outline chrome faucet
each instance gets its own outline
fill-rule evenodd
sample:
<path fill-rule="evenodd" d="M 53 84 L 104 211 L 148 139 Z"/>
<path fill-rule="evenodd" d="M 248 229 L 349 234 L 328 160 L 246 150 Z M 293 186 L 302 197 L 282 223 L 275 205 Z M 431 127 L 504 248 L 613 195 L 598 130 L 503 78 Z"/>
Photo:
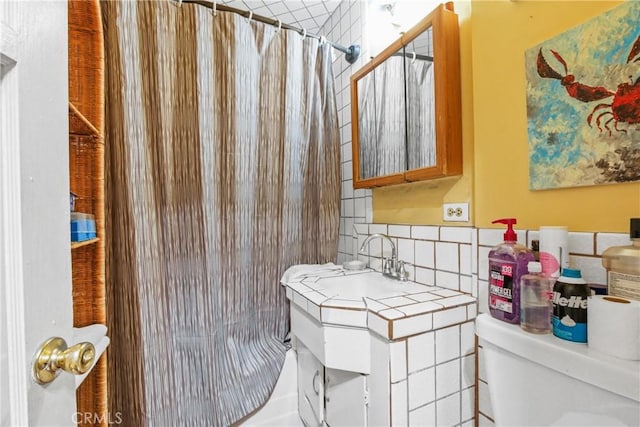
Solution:
<path fill-rule="evenodd" d="M 369 243 L 374 239 L 379 238 L 383 240 L 387 240 L 391 246 L 392 249 L 391 254 L 391 258 L 383 258 L 383 275 L 387 277 L 393 278 L 398 280 L 405 281 L 408 279 L 408 274 L 404 265 L 404 261 L 398 261 L 396 253 L 396 247 L 393 241 L 385 234 L 376 233 L 368 236 L 362 244 L 359 250 L 360 252 L 364 252 Z"/>

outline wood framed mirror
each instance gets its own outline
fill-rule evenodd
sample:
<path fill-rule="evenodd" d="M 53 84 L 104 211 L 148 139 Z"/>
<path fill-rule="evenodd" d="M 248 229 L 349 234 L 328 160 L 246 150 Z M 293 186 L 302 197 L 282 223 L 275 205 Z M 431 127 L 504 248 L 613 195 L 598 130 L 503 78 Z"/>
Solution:
<path fill-rule="evenodd" d="M 362 68 L 351 76 L 353 174 L 354 188 L 367 188 L 458 175 L 462 174 L 462 143 L 459 34 L 457 15 L 452 10 L 452 3 L 439 6 Z"/>

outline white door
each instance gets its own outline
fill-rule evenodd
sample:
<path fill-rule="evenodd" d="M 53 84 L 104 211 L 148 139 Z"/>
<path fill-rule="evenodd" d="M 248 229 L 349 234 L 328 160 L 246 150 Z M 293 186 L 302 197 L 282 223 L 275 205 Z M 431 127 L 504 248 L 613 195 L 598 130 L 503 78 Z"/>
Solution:
<path fill-rule="evenodd" d="M 0 309 L 0 426 L 72 426 L 77 418 L 73 375 L 63 373 L 46 386 L 36 385 L 31 373 L 33 356 L 38 346 L 48 338 L 59 335 L 72 345 L 72 311 L 69 221 L 67 30 L 67 5 L 65 1 L 0 1 Z"/>
<path fill-rule="evenodd" d="M 324 366 L 303 343 L 297 340 L 296 350 L 297 354 L 298 384 L 298 409 L 299 415 L 305 426 L 311 427 L 324 425 Z"/>
<path fill-rule="evenodd" d="M 366 415 L 366 375 L 354 372 L 325 368 L 325 419 L 327 424 L 332 427 L 339 427 L 343 426 L 350 427 L 367 426 Z"/>

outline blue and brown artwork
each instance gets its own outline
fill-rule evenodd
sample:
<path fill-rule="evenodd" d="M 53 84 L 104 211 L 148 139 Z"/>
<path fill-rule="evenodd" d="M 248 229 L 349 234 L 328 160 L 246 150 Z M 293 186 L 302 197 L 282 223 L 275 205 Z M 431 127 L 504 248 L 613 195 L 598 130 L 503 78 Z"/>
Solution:
<path fill-rule="evenodd" d="M 525 57 L 526 62 L 530 189 L 534 190 L 640 181 L 640 1 L 629 1 L 583 24 L 527 50 Z"/>

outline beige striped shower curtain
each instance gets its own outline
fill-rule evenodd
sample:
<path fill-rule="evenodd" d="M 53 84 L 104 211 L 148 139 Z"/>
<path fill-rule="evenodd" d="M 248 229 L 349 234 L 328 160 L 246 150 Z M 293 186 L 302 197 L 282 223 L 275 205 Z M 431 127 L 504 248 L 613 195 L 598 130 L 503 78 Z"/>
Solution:
<path fill-rule="evenodd" d="M 288 266 L 299 263 L 322 263 L 334 260 L 337 254 L 340 193 L 339 133 L 332 74 L 330 46 L 293 32 L 254 22 L 235 14 L 219 12 L 214 17 L 209 8 L 164 1 L 103 1 L 102 8 L 105 35 L 106 89 L 107 305 L 111 344 L 109 356 L 109 412 L 119 414 L 127 426 L 213 426 L 233 424 L 266 401 L 278 376 L 286 348 L 283 342 L 289 327 L 288 303 L 278 280 Z"/>

